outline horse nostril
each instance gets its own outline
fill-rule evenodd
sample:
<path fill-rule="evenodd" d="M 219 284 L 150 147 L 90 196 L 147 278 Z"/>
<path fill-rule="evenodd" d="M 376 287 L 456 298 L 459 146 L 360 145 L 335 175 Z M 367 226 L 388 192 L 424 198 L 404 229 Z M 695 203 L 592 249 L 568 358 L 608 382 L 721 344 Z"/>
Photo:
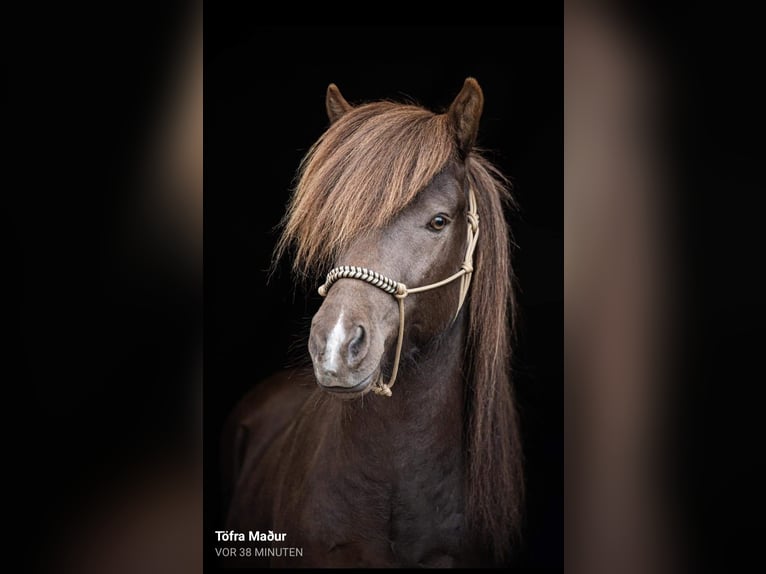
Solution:
<path fill-rule="evenodd" d="M 356 327 L 354 332 L 353 337 L 350 342 L 348 347 L 349 353 L 349 362 L 353 362 L 358 356 L 362 350 L 365 340 L 366 333 L 364 328 L 360 325 Z"/>

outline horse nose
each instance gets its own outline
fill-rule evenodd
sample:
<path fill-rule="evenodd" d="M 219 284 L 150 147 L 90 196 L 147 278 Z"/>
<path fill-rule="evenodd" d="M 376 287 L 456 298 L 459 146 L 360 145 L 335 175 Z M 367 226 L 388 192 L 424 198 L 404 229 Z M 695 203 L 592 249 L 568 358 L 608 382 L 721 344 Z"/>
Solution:
<path fill-rule="evenodd" d="M 345 347 L 345 354 L 348 365 L 354 367 L 359 364 L 366 354 L 368 346 L 366 343 L 366 329 L 361 325 L 357 325 L 350 337 Z"/>
<path fill-rule="evenodd" d="M 361 321 L 346 320 L 341 312 L 336 322 L 329 327 L 325 327 L 327 323 L 321 316 L 313 323 L 309 340 L 309 351 L 314 363 L 316 373 L 321 383 L 327 386 L 345 386 L 347 382 L 353 386 L 349 376 L 361 363 L 366 356 L 369 349 L 369 341 L 368 330 Z"/>

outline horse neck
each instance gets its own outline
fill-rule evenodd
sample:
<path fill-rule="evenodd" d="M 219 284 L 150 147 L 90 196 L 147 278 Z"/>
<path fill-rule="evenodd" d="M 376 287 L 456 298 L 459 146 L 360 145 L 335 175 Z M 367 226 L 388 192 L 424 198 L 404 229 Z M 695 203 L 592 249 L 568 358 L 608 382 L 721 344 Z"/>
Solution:
<path fill-rule="evenodd" d="M 459 454 L 463 431 L 463 379 L 468 311 L 464 309 L 446 332 L 419 351 L 416 361 L 403 361 L 391 397 L 368 395 L 359 400 L 339 403 L 342 410 L 337 420 L 340 426 L 339 435 L 346 444 L 361 453 L 379 452 L 381 461 L 396 460 L 403 464 L 419 461 L 426 462 L 434 457 L 443 458 L 445 452 Z M 391 456 L 386 456 L 386 451 L 390 451 Z"/>

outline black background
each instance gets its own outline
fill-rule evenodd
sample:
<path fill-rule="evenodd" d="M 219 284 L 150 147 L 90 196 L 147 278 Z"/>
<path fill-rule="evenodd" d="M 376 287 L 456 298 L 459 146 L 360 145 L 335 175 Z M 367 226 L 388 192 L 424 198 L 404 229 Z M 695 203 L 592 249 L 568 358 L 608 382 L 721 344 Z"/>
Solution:
<path fill-rule="evenodd" d="M 478 144 L 512 181 L 519 209 L 507 214 L 516 246 L 513 261 L 517 277 L 520 312 L 513 370 L 524 440 L 528 499 L 524 546 L 517 560 L 520 565 L 561 567 L 563 560 L 563 125 L 562 31 L 560 24 L 490 28 L 258 28 L 208 5 L 205 16 L 205 210 L 204 233 L 205 342 L 204 397 L 205 485 L 205 540 L 211 542 L 210 532 L 222 526 L 218 472 L 218 443 L 223 420 L 239 398 L 257 381 L 285 365 L 307 360 L 306 341 L 310 318 L 319 306 L 318 296 L 298 290 L 284 264 L 267 283 L 276 232 L 301 157 L 327 126 L 324 103 L 326 86 L 334 81 L 351 103 L 380 99 L 412 99 L 434 110 L 446 109 L 468 75 L 478 78 L 486 99 Z"/>
<path fill-rule="evenodd" d="M 130 6 L 13 5 L 8 16 L 5 194 L 15 255 L 5 266 L 12 339 L 3 381 L 9 441 L 21 455 L 9 463 L 8 475 L 23 482 L 10 500 L 23 503 L 33 563 L 52 557 L 52 543 L 71 531 L 81 515 L 105 503 L 91 496 L 115 480 L 129 480 L 147 457 L 179 456 L 175 439 L 195 398 L 189 364 L 198 364 L 201 292 L 194 276 L 170 267 L 164 239 L 137 243 L 146 231 L 136 213 L 147 191 L 140 187 L 141 158 L 154 125 L 164 117 L 162 103 L 175 69 L 172 55 L 185 40 L 197 3 L 137 3 Z M 760 18 L 735 6 L 678 11 L 642 4 L 645 13 L 627 15 L 630 23 L 648 35 L 672 73 L 662 81 L 674 102 L 667 122 L 669 162 L 677 168 L 678 185 L 666 198 L 677 216 L 670 227 L 678 234 L 666 247 L 681 250 L 680 295 L 686 308 L 678 327 L 684 339 L 675 400 L 665 406 L 680 436 L 668 438 L 668 470 L 676 470 L 679 510 L 690 535 L 688 551 L 694 565 L 732 572 L 762 559 L 763 475 L 763 412 L 764 284 L 763 261 L 765 93 L 761 79 L 763 40 Z M 372 39 L 354 44 L 348 37 L 309 45 L 294 30 L 245 61 L 237 46 L 255 45 L 256 31 L 235 15 L 223 15 L 207 2 L 205 23 L 208 53 L 205 73 L 250 85 L 270 72 L 314 74 L 305 64 L 291 64 L 285 46 L 297 42 L 304 54 L 347 68 L 345 77 L 321 78 L 303 95 L 279 89 L 268 105 L 300 98 L 281 128 L 265 135 L 272 143 L 285 129 L 306 129 L 306 141 L 290 139 L 284 148 L 254 146 L 247 165 L 264 178 L 282 153 L 293 153 L 273 194 L 284 194 L 299 155 L 321 131 L 324 83 L 336 80 L 351 101 L 408 92 L 427 104 L 446 104 L 467 72 L 477 75 L 488 96 L 480 143 L 500 151 L 498 162 L 515 181 L 522 212 L 513 218 L 525 324 L 516 363 L 528 459 L 530 497 L 525 564 L 559 552 L 559 540 L 560 490 L 541 487 L 560 478 L 560 416 L 535 417 L 548 391 L 559 392 L 558 386 L 531 385 L 530 371 L 549 372 L 558 356 L 531 342 L 542 328 L 529 298 L 543 296 L 530 282 L 549 262 L 530 257 L 536 227 L 552 237 L 562 227 L 549 224 L 535 204 L 550 200 L 541 183 L 561 169 L 560 154 L 532 179 L 531 165 L 518 160 L 534 148 L 511 132 L 498 143 L 489 112 L 499 105 L 491 85 L 507 74 L 508 95 L 528 108 L 504 106 L 493 117 L 518 126 L 534 122 L 538 97 L 561 97 L 561 92 L 538 90 L 535 85 L 510 83 L 540 51 L 561 54 L 561 33 L 543 42 L 518 30 L 502 35 L 464 30 L 447 33 L 376 34 L 378 59 L 398 64 L 355 68 L 356 60 L 368 58 Z M 263 366 L 263 356 L 248 350 L 251 363 L 243 376 L 214 380 L 223 398 L 206 406 L 206 417 L 222 413 Z M 260 226 L 262 205 L 248 214 L 247 233 L 259 235 L 247 265 L 274 240 L 268 230 L 279 214 Z M 207 202 L 231 196 L 232 192 L 217 185 L 206 190 Z M 305 314 L 301 295 L 289 306 L 299 327 Z M 243 62 L 229 79 L 218 73 L 227 60 Z M 293 120 L 296 109 L 312 115 L 315 126 Z M 255 124 L 246 136 L 258 142 L 266 133 Z M 292 315 L 282 314 L 270 327 L 279 329 Z M 205 498 L 216 511 L 216 486 Z M 491 19 L 488 13 L 467 9 L 469 16 Z M 277 122 L 267 111 L 258 116 L 260 122 Z M 263 196 L 265 187 L 258 185 L 245 191 Z M 208 76 L 207 100 L 217 96 Z M 364 78 L 365 89 L 353 88 L 354 78 Z M 433 79 L 430 69 L 453 75 Z M 413 85 L 391 79 L 408 75 Z M 274 344 L 281 360 L 287 348 Z M 252 102 L 264 101 L 251 88 Z M 196 552 L 195 540 L 183 552 Z M 561 266 L 550 261 L 551 275 Z"/>

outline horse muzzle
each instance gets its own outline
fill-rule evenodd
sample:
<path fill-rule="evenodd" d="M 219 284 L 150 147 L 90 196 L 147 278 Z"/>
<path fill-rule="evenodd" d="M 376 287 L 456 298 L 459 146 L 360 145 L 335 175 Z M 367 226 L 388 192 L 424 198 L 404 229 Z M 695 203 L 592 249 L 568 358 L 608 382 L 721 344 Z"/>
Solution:
<path fill-rule="evenodd" d="M 364 313 L 341 305 L 328 299 L 313 319 L 309 341 L 309 352 L 312 359 L 317 384 L 324 390 L 349 399 L 366 393 L 379 376 L 379 364 L 382 350 L 375 340 L 378 336 L 377 329 L 372 328 Z"/>

